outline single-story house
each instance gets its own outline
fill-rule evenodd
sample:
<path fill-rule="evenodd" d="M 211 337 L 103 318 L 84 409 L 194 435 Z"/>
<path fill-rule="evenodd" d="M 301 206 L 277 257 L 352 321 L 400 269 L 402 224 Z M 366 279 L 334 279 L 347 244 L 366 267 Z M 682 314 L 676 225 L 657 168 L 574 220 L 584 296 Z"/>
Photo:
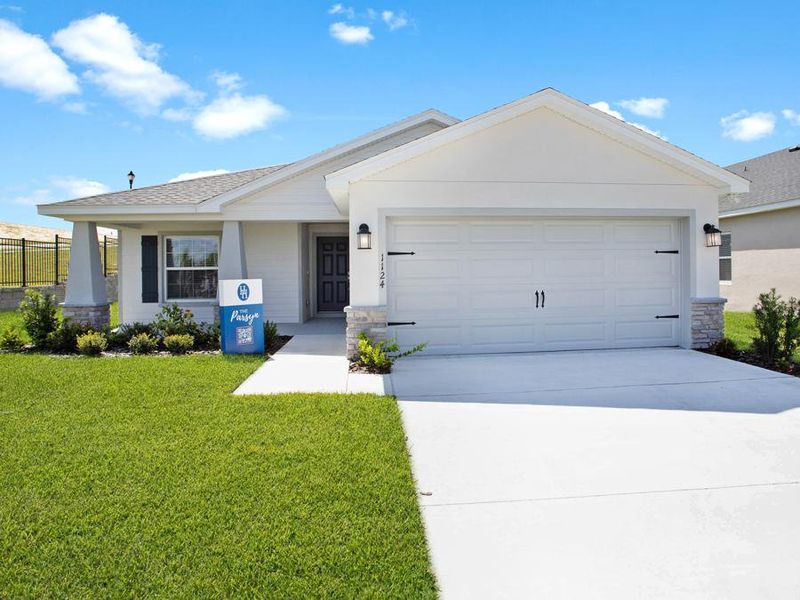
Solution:
<path fill-rule="evenodd" d="M 553 89 L 547 89 L 462 121 L 431 109 L 294 163 L 102 195 L 40 206 L 39 213 L 74 221 L 73 250 L 64 312 L 85 321 L 106 321 L 108 311 L 94 238 L 96 223 L 119 229 L 120 312 L 123 322 L 150 320 L 165 302 L 190 306 L 201 320 L 215 319 L 218 279 L 262 278 L 266 317 L 279 323 L 346 315 L 348 350 L 352 355 L 358 333 L 394 337 L 404 346 L 427 341 L 426 352 L 443 354 L 669 346 L 704 347 L 721 337 L 723 299 L 719 297 L 718 248 L 708 246 L 704 225 L 717 225 L 719 196 L 748 191 L 748 180 Z"/>
<path fill-rule="evenodd" d="M 723 196 L 720 200 L 720 228 L 723 232 L 720 250 L 720 295 L 728 298 L 727 309 L 745 311 L 750 310 L 756 302 L 759 294 L 774 288 L 785 297 L 800 297 L 800 146 L 794 146 L 728 166 L 728 170 L 751 181 L 749 192 Z"/>

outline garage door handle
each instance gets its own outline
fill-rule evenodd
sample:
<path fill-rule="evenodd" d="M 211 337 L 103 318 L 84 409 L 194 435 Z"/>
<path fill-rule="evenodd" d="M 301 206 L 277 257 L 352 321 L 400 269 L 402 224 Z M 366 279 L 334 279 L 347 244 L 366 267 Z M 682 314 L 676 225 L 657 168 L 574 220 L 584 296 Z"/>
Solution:
<path fill-rule="evenodd" d="M 655 318 L 658 319 L 678 319 L 680 315 L 676 314 L 673 314 L 675 315 L 656 315 Z"/>

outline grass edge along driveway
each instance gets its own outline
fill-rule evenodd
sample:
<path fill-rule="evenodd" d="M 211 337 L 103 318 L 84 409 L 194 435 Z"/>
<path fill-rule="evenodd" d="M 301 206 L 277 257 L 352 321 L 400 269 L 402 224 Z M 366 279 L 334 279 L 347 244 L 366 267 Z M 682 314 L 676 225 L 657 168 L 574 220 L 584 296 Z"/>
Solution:
<path fill-rule="evenodd" d="M 401 597 L 432 598 L 436 596 L 398 408 L 394 399 L 368 395 L 348 396 L 312 394 L 236 397 L 229 393 L 262 362 L 260 358 L 223 356 L 87 358 L 1 355 L 0 416 L 0 596 L 17 598 L 50 596 L 197 597 L 219 596 L 304 597 Z"/>

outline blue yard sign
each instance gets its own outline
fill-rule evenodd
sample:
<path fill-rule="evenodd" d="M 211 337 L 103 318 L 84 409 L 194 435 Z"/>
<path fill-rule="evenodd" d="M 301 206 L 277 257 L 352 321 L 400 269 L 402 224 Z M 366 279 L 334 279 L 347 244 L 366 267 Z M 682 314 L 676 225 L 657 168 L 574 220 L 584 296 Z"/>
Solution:
<path fill-rule="evenodd" d="M 224 353 L 264 353 L 264 311 L 261 279 L 240 279 L 238 280 L 223 280 L 219 282 L 221 341 L 221 348 Z"/>

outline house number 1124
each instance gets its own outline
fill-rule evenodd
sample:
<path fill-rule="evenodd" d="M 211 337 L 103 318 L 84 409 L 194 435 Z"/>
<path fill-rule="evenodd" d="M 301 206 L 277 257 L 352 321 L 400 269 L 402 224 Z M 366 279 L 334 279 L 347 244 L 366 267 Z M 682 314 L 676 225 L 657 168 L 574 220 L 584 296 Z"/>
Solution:
<path fill-rule="evenodd" d="M 379 273 L 379 287 L 384 289 L 385 285 L 385 266 L 384 255 L 382 252 L 380 256 Z"/>

